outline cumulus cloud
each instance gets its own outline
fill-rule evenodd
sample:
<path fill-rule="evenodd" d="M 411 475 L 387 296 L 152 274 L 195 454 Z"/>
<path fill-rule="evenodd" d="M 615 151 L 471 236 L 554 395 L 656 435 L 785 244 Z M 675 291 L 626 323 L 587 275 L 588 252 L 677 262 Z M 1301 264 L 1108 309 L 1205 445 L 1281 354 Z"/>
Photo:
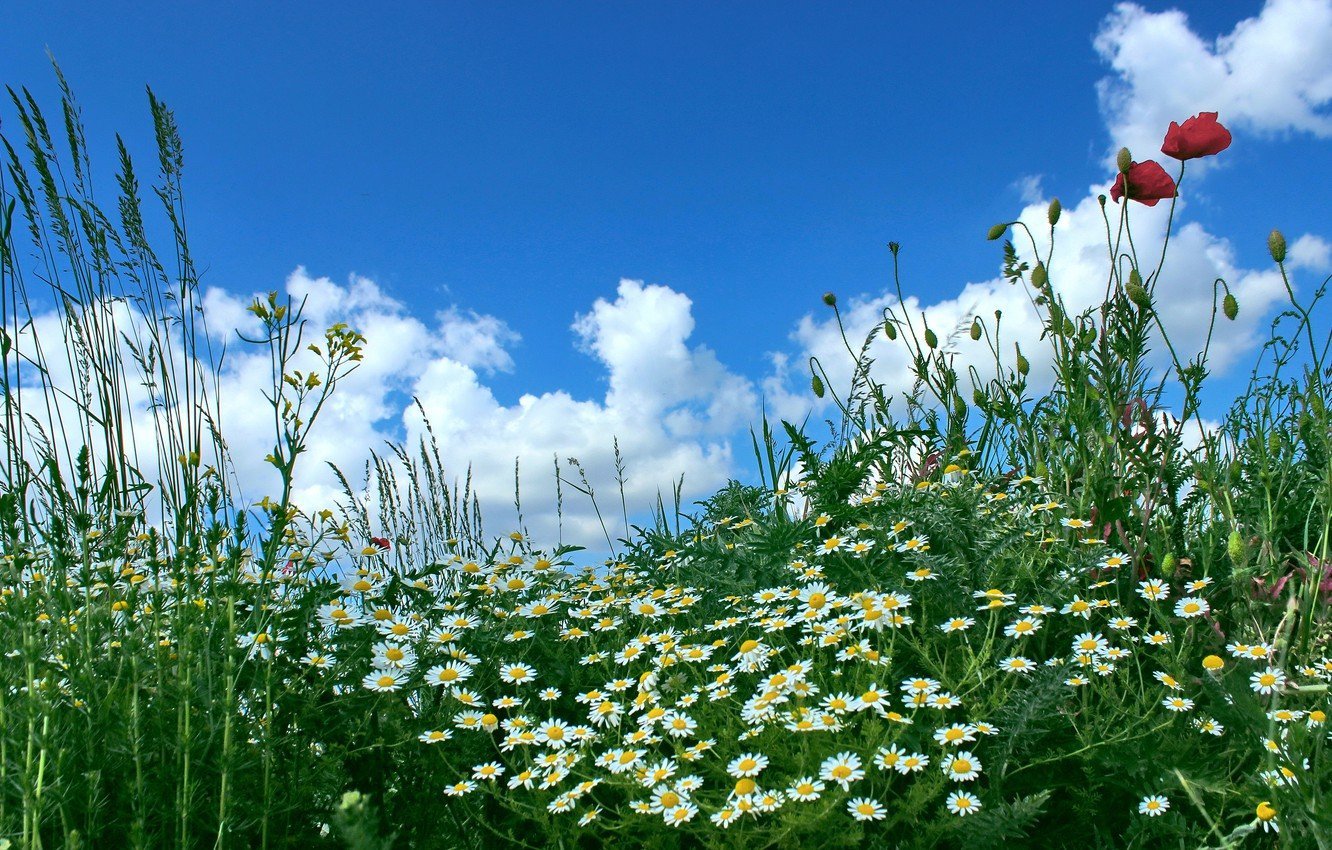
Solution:
<path fill-rule="evenodd" d="M 1324 139 L 1332 135 L 1332 3 L 1327 0 L 1269 0 L 1257 16 L 1240 21 L 1231 31 L 1210 43 L 1191 29 L 1185 13 L 1174 10 L 1154 14 L 1133 3 L 1120 3 L 1105 21 L 1093 44 L 1114 72 L 1097 87 L 1111 136 L 1107 162 L 1126 144 L 1139 160 L 1159 153 L 1163 127 L 1203 110 L 1219 112 L 1230 129 L 1263 135 L 1301 131 Z"/>

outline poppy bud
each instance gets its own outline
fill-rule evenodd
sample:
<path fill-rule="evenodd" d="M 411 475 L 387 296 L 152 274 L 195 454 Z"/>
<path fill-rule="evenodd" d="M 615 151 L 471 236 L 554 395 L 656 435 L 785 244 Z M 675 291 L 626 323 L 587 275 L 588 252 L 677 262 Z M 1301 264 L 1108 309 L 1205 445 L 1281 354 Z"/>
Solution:
<path fill-rule="evenodd" d="M 1029 373 L 1030 365 L 1029 361 L 1022 354 L 1018 346 L 1017 351 L 1016 365 L 1019 375 L 1025 376 Z"/>
<path fill-rule="evenodd" d="M 885 336 L 891 341 L 895 340 L 897 336 L 897 332 L 894 325 L 890 322 L 885 322 L 884 329 Z"/>
<path fill-rule="evenodd" d="M 1031 272 L 1031 283 L 1037 290 L 1044 289 L 1048 282 L 1048 273 L 1043 263 L 1038 262 Z"/>
<path fill-rule="evenodd" d="M 1104 194 L 1098 194 L 1097 200 L 1101 208 L 1105 208 L 1107 201 L 1107 196 Z"/>
<path fill-rule="evenodd" d="M 1127 174 L 1132 165 L 1131 153 L 1127 147 L 1122 147 L 1118 153 L 1117 158 L 1117 165 L 1118 169 L 1121 174 Z"/>
<path fill-rule="evenodd" d="M 1226 318 L 1232 321 L 1236 319 L 1238 308 L 1237 301 L 1233 295 L 1228 292 L 1223 299 L 1223 311 Z"/>
<path fill-rule="evenodd" d="M 811 385 L 813 393 L 819 398 L 824 398 L 825 390 L 823 382 L 817 374 L 812 377 Z"/>
<path fill-rule="evenodd" d="M 982 335 L 982 329 L 978 319 L 974 319 L 970 329 L 970 336 L 973 341 L 978 341 Z"/>
<path fill-rule="evenodd" d="M 960 420 L 966 418 L 967 412 L 967 406 L 960 394 L 955 393 L 952 400 L 953 406 L 953 412 L 954 418 Z"/>
<path fill-rule="evenodd" d="M 1048 221 L 1051 227 L 1056 225 L 1062 212 L 1062 208 L 1059 200 L 1056 198 L 1050 202 L 1047 212 Z"/>
<path fill-rule="evenodd" d="M 1069 338 L 1073 337 L 1076 332 L 1076 329 L 1073 323 L 1065 316 L 1063 327 L 1063 333 L 1065 337 Z"/>
<path fill-rule="evenodd" d="M 924 333 L 924 338 L 929 348 L 934 349 L 936 348 L 938 343 L 937 336 L 931 329 L 927 328 Z"/>
<path fill-rule="evenodd" d="M 1064 313 L 1059 304 L 1051 302 L 1049 310 L 1050 310 L 1051 326 L 1058 327 L 1062 326 L 1064 319 Z"/>
<path fill-rule="evenodd" d="M 1173 577 L 1180 561 L 1174 553 L 1167 553 L 1163 558 L 1160 569 L 1162 574 L 1167 577 Z"/>
<path fill-rule="evenodd" d="M 1237 529 L 1232 531 L 1228 538 L 1227 547 L 1227 553 L 1233 563 L 1238 566 L 1242 565 L 1246 552 L 1246 546 L 1240 531 Z"/>
<path fill-rule="evenodd" d="M 828 306 L 833 308 L 836 304 L 836 295 L 830 291 L 823 294 L 822 301 Z"/>
<path fill-rule="evenodd" d="M 1007 223 L 994 224 L 989 230 L 987 236 L 987 240 L 992 241 L 999 239 L 1007 230 L 1009 226 Z"/>
<path fill-rule="evenodd" d="M 986 394 L 979 388 L 973 388 L 973 403 L 979 408 L 984 410 L 988 400 Z"/>
<path fill-rule="evenodd" d="M 1041 477 L 1043 478 L 1048 475 L 1048 467 L 1044 461 L 1038 461 L 1035 467 L 1035 471 L 1036 477 Z"/>
<path fill-rule="evenodd" d="M 1273 229 L 1268 238 L 1268 243 L 1269 251 L 1274 261 L 1278 263 L 1284 262 L 1287 248 L 1285 238 L 1278 230 Z"/>

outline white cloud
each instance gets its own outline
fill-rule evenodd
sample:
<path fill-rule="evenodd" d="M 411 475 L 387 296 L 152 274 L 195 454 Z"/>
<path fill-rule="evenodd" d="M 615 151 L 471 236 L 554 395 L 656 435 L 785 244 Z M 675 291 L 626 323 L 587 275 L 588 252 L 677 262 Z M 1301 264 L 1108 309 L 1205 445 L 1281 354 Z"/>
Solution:
<path fill-rule="evenodd" d="M 1258 134 L 1305 132 L 1324 138 L 1332 136 L 1332 4 L 1329 0 L 1270 0 L 1257 16 L 1240 21 L 1231 32 L 1209 43 L 1192 30 L 1185 13 L 1173 10 L 1154 14 L 1133 3 L 1120 3 L 1104 23 L 1093 44 L 1115 73 L 1098 86 L 1102 109 L 1112 134 L 1107 162 L 1119 147 L 1127 145 L 1138 160 L 1157 158 L 1169 121 L 1180 121 L 1201 111 L 1216 111 L 1229 129 Z M 1200 160 L 1195 165 L 1210 166 L 1212 161 Z"/>

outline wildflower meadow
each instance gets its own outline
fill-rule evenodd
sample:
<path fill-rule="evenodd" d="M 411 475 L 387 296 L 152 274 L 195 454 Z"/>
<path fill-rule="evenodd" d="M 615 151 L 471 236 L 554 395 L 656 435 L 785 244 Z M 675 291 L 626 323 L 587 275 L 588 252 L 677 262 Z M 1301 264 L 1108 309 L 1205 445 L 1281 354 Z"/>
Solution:
<path fill-rule="evenodd" d="M 751 433 L 757 484 L 735 482 L 694 506 L 657 502 L 651 527 L 635 527 L 606 564 L 580 561 L 581 547 L 540 548 L 520 531 L 484 532 L 475 493 L 450 481 L 431 439 L 374 457 L 371 487 L 347 477 L 339 504 L 295 504 L 292 487 L 321 412 L 375 341 L 344 325 L 309 328 L 299 304 L 273 294 L 250 305 L 264 333 L 232 342 L 270 352 L 271 441 L 228 443 L 214 347 L 186 234 L 181 133 L 168 106 L 148 96 L 159 157 L 146 178 L 120 143 L 113 195 L 97 189 L 76 102 L 62 79 L 63 101 L 47 114 L 26 90 L 11 90 L 3 127 L 0 241 L 5 460 L 0 482 L 0 848 L 940 847 L 1332 847 L 1328 682 L 1332 680 L 1332 481 L 1328 333 L 1290 285 L 1279 231 L 1267 243 L 1289 297 L 1247 386 L 1217 429 L 1198 412 L 1208 353 L 1177 352 L 1155 312 L 1155 283 L 1169 267 L 1169 248 L 1139 252 L 1132 229 L 1140 205 L 1176 204 L 1194 159 L 1225 155 L 1232 138 L 1215 113 L 1178 116 L 1157 151 L 1122 151 L 1117 174 L 1105 175 L 1105 299 L 1078 312 L 1060 295 L 1059 201 L 1050 204 L 1046 233 L 1003 222 L 989 231 L 1007 280 L 1029 293 L 1057 379 L 1048 395 L 1033 395 L 1030 353 L 1005 342 L 1003 315 L 979 315 L 960 329 L 933 329 L 900 310 L 899 245 L 889 245 L 899 300 L 865 340 L 843 336 L 855 373 L 841 387 L 812 359 L 809 393 L 835 405 L 836 423 L 757 422 Z M 873 373 L 868 343 L 881 337 L 908 350 L 916 387 L 896 408 Z M 264 453 L 283 485 L 255 501 L 238 498 L 234 453 Z M 1220 335 L 1243 307 L 1220 279 L 1198 283 L 1211 294 L 1210 328 Z M 993 375 L 959 374 L 953 359 L 962 345 L 993 353 Z M 1163 374 L 1148 367 L 1150 350 L 1169 355 Z"/>

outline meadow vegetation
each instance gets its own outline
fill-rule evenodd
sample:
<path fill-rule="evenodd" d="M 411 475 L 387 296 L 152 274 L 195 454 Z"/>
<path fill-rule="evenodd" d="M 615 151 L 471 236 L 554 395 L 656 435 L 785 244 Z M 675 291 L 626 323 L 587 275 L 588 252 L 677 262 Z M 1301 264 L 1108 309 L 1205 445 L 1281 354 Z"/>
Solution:
<path fill-rule="evenodd" d="M 242 501 L 217 388 L 223 353 L 212 341 L 186 236 L 181 138 L 169 108 L 148 96 L 159 155 L 149 194 L 122 142 L 111 204 L 97 195 L 77 107 L 63 79 L 59 120 L 49 122 L 27 90 L 11 90 L 0 191 L 4 463 L 0 483 L 0 847 L 600 847 L 615 842 L 650 847 L 1332 847 L 1327 683 L 1332 680 L 1332 456 L 1329 452 L 1327 333 L 1288 282 L 1283 237 L 1274 231 L 1268 247 L 1290 295 L 1248 383 L 1218 428 L 1205 428 L 1199 411 L 1208 351 L 1183 361 L 1158 318 L 1154 293 L 1168 256 L 1139 256 L 1132 238 L 1133 203 L 1174 202 L 1187 160 L 1223 151 L 1230 137 L 1207 113 L 1171 128 L 1163 150 L 1180 162 L 1173 177 L 1123 154 L 1116 188 L 1104 202 L 1107 264 L 1104 302 L 1077 312 L 1060 295 L 1056 200 L 1041 240 L 1019 223 L 996 225 L 1005 277 L 1032 296 L 1057 379 L 1050 393 L 1032 397 L 1029 356 L 1002 339 L 1002 315 L 980 316 L 947 337 L 891 307 L 864 341 L 845 338 L 853 381 L 838 388 L 812 360 L 811 392 L 836 404 L 826 437 L 764 419 L 752 434 L 758 484 L 733 482 L 689 513 L 658 502 L 652 527 L 634 527 L 608 564 L 578 563 L 579 547 L 538 548 L 520 531 L 486 537 L 472 487 L 451 485 L 434 440 L 386 449 L 338 505 L 295 505 L 292 484 L 322 409 L 374 341 L 341 324 L 310 334 L 298 305 L 273 293 L 250 306 L 264 333 L 231 342 L 270 352 L 275 492 Z M 871 368 L 870 343 L 881 335 L 908 350 L 916 383 L 900 416 Z M 995 373 L 958 375 L 954 358 L 962 345 L 989 347 Z M 1244 307 L 1216 280 L 1211 328 Z M 556 481 L 593 497 L 575 462 Z M 1163 345 L 1172 366 L 1159 376 L 1149 367 L 1149 347 Z"/>

